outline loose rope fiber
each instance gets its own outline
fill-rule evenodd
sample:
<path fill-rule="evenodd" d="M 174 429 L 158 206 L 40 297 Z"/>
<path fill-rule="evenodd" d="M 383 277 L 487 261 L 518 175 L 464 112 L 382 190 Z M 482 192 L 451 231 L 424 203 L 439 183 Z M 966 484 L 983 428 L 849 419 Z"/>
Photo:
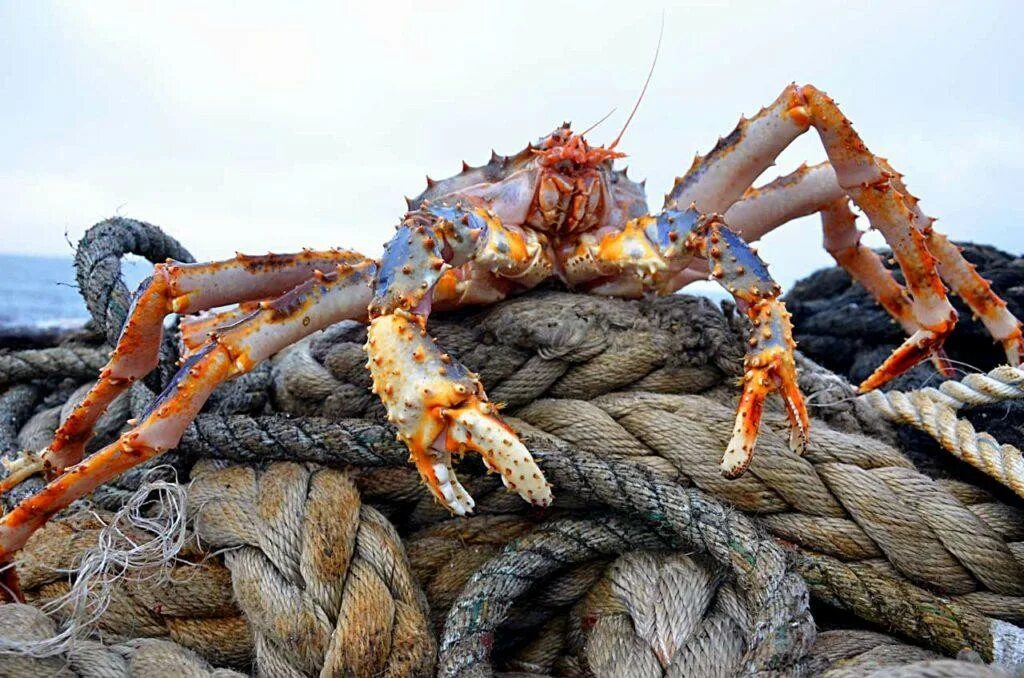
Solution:
<path fill-rule="evenodd" d="M 476 516 L 453 520 L 425 491 L 368 385 L 361 325 L 344 322 L 290 348 L 256 371 L 218 389 L 176 450 L 161 457 L 167 471 L 138 470 L 92 495 L 93 511 L 145 500 L 146 478 L 188 479 L 189 527 L 197 542 L 171 570 L 194 570 L 199 591 L 182 580 L 155 590 L 149 579 L 114 578 L 110 608 L 96 622 L 101 641 L 83 641 L 50 656 L 0 655 L 0 666 L 74 666 L 79 648 L 129 659 L 125 636 L 170 638 L 183 666 L 205 661 L 266 675 L 485 675 L 497 669 L 528 674 L 616 675 L 614 664 L 665 676 L 692 666 L 713 674 L 857 675 L 898 670 L 907 675 L 980 675 L 987 667 L 951 660 L 969 647 L 975 659 L 1011 666 L 1020 660 L 1024 606 L 1024 517 L 1014 496 L 956 480 L 930 478 L 892 445 L 899 438 L 879 411 L 836 376 L 799 357 L 800 381 L 815 416 L 812 445 L 803 459 L 788 452 L 784 415 L 771 400 L 754 462 L 744 478 L 726 482 L 717 467 L 732 425 L 746 326 L 705 299 L 678 296 L 634 303 L 541 290 L 497 305 L 431 318 L 430 333 L 481 378 L 555 486 L 556 505 L 541 513 L 508 494 L 475 458 L 462 461 L 459 477 L 477 500 Z M 80 336 L 47 350 L 0 352 L 0 441 L 3 451 L 40 448 L 93 375 L 83 366 L 105 354 Z M 180 245 L 141 221 L 111 220 L 89 231 L 79 250 L 79 280 L 96 325 L 110 340 L 123 320 L 128 296 L 119 275 L 122 253 L 189 259 Z M 159 369 L 113 408 L 97 441 L 114 435 L 150 404 L 175 368 L 175 332 L 168 332 Z M 79 513 L 80 529 L 49 527 L 37 562 L 75 569 L 60 553 L 91 530 Z M 840 629 L 816 634 L 807 593 L 830 618 L 858 616 L 921 647 L 875 633 Z M 42 606 L 76 582 L 40 567 L 29 593 Z M 976 405 L 1007 390 L 969 381 L 962 402 Z M 14 626 L 33 627 L 32 617 L 3 606 Z M 31 572 L 31 548 L 18 557 Z"/>
<path fill-rule="evenodd" d="M 860 397 L 891 421 L 911 425 L 930 434 L 944 449 L 1010 488 L 1019 496 L 1024 497 L 1024 457 L 1018 448 L 1009 444 L 1002 444 L 988 433 L 978 432 L 969 420 L 956 416 L 959 408 L 991 404 L 1024 398 L 1024 370 L 1008 366 L 1001 366 L 984 375 L 972 374 L 959 381 L 946 381 L 938 388 L 931 387 L 905 393 L 896 391 L 890 392 L 872 391 Z"/>
<path fill-rule="evenodd" d="M 166 572 L 134 572 L 110 578 L 109 603 L 99 614 L 95 628 L 105 639 L 121 642 L 137 637 L 164 638 L 196 652 L 214 665 L 242 669 L 250 666 L 253 653 L 252 632 L 248 622 L 234 602 L 231 590 L 231 575 L 219 559 L 205 557 L 192 540 L 178 555 Z M 18 569 L 27 603 L 49 611 L 54 621 L 64 623 L 74 611 L 64 604 L 74 583 L 82 559 L 95 548 L 100 530 L 112 522 L 113 515 L 105 511 L 83 511 L 50 523 L 31 539 L 18 559 Z M 144 543 L 152 537 L 142 529 L 129 527 L 126 537 L 136 543 Z"/>

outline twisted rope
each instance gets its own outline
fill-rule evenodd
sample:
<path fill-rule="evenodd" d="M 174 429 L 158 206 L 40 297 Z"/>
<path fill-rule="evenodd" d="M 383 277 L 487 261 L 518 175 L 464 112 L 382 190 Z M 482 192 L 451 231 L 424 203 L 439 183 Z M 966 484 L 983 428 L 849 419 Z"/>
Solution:
<path fill-rule="evenodd" d="M 191 543 L 178 556 L 174 563 L 159 578 L 153 573 L 125 573 L 110 580 L 109 603 L 97 618 L 96 630 L 108 640 L 124 641 L 137 637 L 165 638 L 194 651 L 215 665 L 244 669 L 250 665 L 253 653 L 252 631 L 232 598 L 230 573 L 219 559 L 208 558 Z M 18 556 L 16 563 L 27 602 L 50 612 L 53 621 L 64 622 L 73 611 L 64 605 L 83 557 L 96 548 L 100 531 L 111 522 L 111 514 L 103 511 L 84 511 L 50 523 L 32 537 Z M 144 543 L 154 537 L 140 529 L 130 529 L 126 537 L 136 543 Z"/>
<path fill-rule="evenodd" d="M 957 416 L 956 411 L 961 408 L 998 403 L 1008 400 L 1024 398 L 1024 369 L 1001 365 L 985 375 L 977 374 L 968 375 L 961 381 L 946 381 L 937 389 L 931 387 L 905 393 L 873 391 L 860 397 L 890 421 L 911 425 L 928 433 L 947 451 L 990 476 L 1019 495 L 1024 498 L 1024 457 L 1018 448 L 1009 444 L 1002 444 L 988 433 L 978 432 L 969 420 Z"/>
<path fill-rule="evenodd" d="M 74 346 L 39 349 L 30 349 L 18 351 L 0 352 L 0 387 L 19 382 L 48 378 L 73 379 L 81 381 L 93 380 L 108 360 L 108 351 L 90 347 Z"/>
<path fill-rule="evenodd" d="M 965 375 L 961 381 L 949 380 L 942 383 L 938 388 L 930 387 L 920 390 L 938 402 L 944 403 L 955 409 L 999 403 L 1007 400 L 1024 398 L 1024 369 L 1003 364 L 985 374 L 975 373 Z"/>
<path fill-rule="evenodd" d="M 429 626 L 426 602 L 409 569 L 402 543 L 394 529 L 378 511 L 362 504 L 355 486 L 339 471 L 313 469 L 296 463 L 274 463 L 264 469 L 202 462 L 194 468 L 189 502 L 198 539 L 207 546 L 227 549 L 223 559 L 231 574 L 235 599 L 254 630 L 257 669 L 262 676 L 341 675 L 355 666 L 368 675 L 418 676 L 431 674 L 436 647 Z"/>
<path fill-rule="evenodd" d="M 801 669 L 814 635 L 802 582 L 787 574 L 781 552 L 772 542 L 761 539 L 745 519 L 707 500 L 700 492 L 677 489 L 677 496 L 664 497 L 664 506 L 673 517 L 664 517 L 666 527 L 672 524 L 674 537 L 661 536 L 641 522 L 613 515 L 593 521 L 568 520 L 554 522 L 511 544 L 500 556 L 490 561 L 473 576 L 449 612 L 439 650 L 439 676 L 490 675 L 490 656 L 496 629 L 504 619 L 514 600 L 541 578 L 558 569 L 596 555 L 663 548 L 679 540 L 705 552 L 736 576 L 750 610 L 746 631 L 749 635 L 748 646 L 734 656 L 736 669 L 743 674 L 770 674 Z M 565 468 L 569 471 L 591 462 L 584 456 Z"/>
<path fill-rule="evenodd" d="M 639 678 L 659 678 L 663 676 L 735 676 L 747 645 L 745 630 L 749 625 L 749 609 L 735 583 L 727 579 L 723 570 L 706 560 L 681 553 L 657 553 L 648 551 L 624 554 L 609 566 L 601 579 L 574 610 L 570 623 L 579 632 L 569 637 L 576 662 L 596 675 L 613 675 L 619 667 L 630 667 L 630 674 Z"/>
<path fill-rule="evenodd" d="M 151 678 L 155 676 L 188 676 L 196 678 L 235 678 L 244 675 L 227 669 L 216 669 L 192 651 L 171 641 L 139 638 L 114 644 L 83 640 L 69 647 L 62 656 L 39 658 L 28 656 L 5 656 L 0 661 L 3 676 L 11 678 L 38 678 L 42 676 L 57 676 L 61 678 L 108 678 L 114 676 L 137 678 Z M 7 604 L 0 606 L 0 628 L 17 640 L 27 642 L 43 641 L 55 633 L 54 622 L 37 608 L 27 605 Z"/>
<path fill-rule="evenodd" d="M 177 241 L 152 224 L 122 217 L 113 217 L 97 224 L 87 230 L 76 248 L 75 263 L 77 281 L 91 315 L 112 346 L 116 343 L 130 306 L 131 296 L 121 276 L 121 258 L 129 253 L 141 256 L 154 263 L 160 263 L 169 258 L 184 262 L 194 261 L 190 253 Z"/>

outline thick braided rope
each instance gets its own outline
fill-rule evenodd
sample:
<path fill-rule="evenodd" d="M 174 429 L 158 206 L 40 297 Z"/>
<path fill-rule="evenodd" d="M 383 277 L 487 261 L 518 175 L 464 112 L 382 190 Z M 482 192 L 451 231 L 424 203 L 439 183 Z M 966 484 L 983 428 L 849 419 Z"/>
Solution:
<path fill-rule="evenodd" d="M 968 608 L 1010 619 L 1022 619 L 1024 608 L 1019 594 L 995 592 L 972 577 L 980 576 L 997 589 L 1012 591 L 1019 583 L 1018 542 L 1008 543 L 1007 539 L 1024 540 L 1021 513 L 962 483 L 936 483 L 909 469 L 886 465 L 885 448 L 867 445 L 867 439 L 855 438 L 857 445 L 826 446 L 829 462 L 824 476 L 839 494 L 816 494 L 822 486 L 813 476 L 798 475 L 786 484 L 763 485 L 773 474 L 764 472 L 755 485 L 737 488 L 735 495 L 719 490 L 716 494 L 730 498 L 748 494 L 760 502 L 746 507 L 765 514 L 762 518 L 768 528 L 810 554 L 824 550 L 839 557 L 821 561 L 829 571 L 846 572 L 850 565 L 843 560 L 887 562 L 887 555 L 903 569 L 888 571 L 890 591 L 900 592 L 899 585 L 917 591 L 902 572 L 911 572 L 927 586 L 940 585 L 965 592 L 952 598 Z M 413 513 L 421 520 L 443 520 L 447 516 L 423 490 L 414 470 L 403 468 L 407 452 L 393 439 L 390 428 L 361 420 L 332 422 L 312 418 L 258 417 L 202 415 L 182 445 L 189 453 L 246 460 L 265 455 L 284 459 L 303 450 L 305 458 L 341 468 L 353 463 L 400 466 L 366 472 L 359 485 L 370 499 L 399 507 L 415 502 L 415 510 L 397 508 L 401 514 Z M 493 478 L 464 476 L 483 513 L 506 513 L 524 510 Z M 910 599 L 911 613 L 902 616 L 915 620 L 903 629 L 910 637 L 931 639 L 949 634 L 945 628 L 930 629 L 939 620 L 930 618 L 931 598 Z M 860 585 L 848 585 L 827 594 L 848 599 L 848 606 L 866 618 L 889 625 L 888 609 L 854 604 L 864 595 Z M 578 490 L 592 486 L 589 477 L 573 479 L 562 477 L 557 485 L 558 506 L 570 511 L 579 506 Z M 538 455 L 557 454 L 549 438 L 526 434 L 527 445 Z M 841 509 L 821 513 L 810 500 L 817 496 L 819 505 L 826 498 L 847 503 L 853 515 Z M 691 424 L 678 432 L 694 439 L 692 447 L 703 450 L 704 444 Z M 639 491 L 623 479 L 616 496 L 629 498 Z M 673 428 L 682 423 L 662 416 L 654 409 L 650 417 Z M 628 458 L 604 462 L 639 468 L 650 467 Z M 675 487 L 679 481 L 659 474 L 657 482 Z M 950 648 L 966 641 L 961 632 L 946 643 Z M 859 466 L 847 462 L 854 453 L 866 455 Z M 793 510 L 781 497 L 786 497 L 808 513 Z M 976 574 L 966 576 L 962 563 L 970 563 Z M 694 463 L 715 469 L 717 459 Z M 935 534 L 925 517 L 942 530 Z"/>
<path fill-rule="evenodd" d="M 750 610 L 749 646 L 736 657 L 736 668 L 744 675 L 792 671 L 803 664 L 814 635 L 802 582 L 786 573 L 780 550 L 769 541 L 762 540 L 745 520 L 702 497 L 699 492 L 680 490 L 677 496 L 663 496 L 667 513 L 663 527 L 675 526 L 674 537 L 662 536 L 640 521 L 613 515 L 594 520 L 558 520 L 514 542 L 475 574 L 449 612 L 440 646 L 438 675 L 443 676 L 490 675 L 489 656 L 496 632 L 514 601 L 544 576 L 584 559 L 627 551 L 664 548 L 676 540 L 708 553 L 736 576 Z M 673 517 L 693 521 L 688 525 L 676 523 Z M 575 462 L 586 465 L 588 461 L 585 456 Z"/>
<path fill-rule="evenodd" d="M 636 551 L 609 562 L 602 553 L 582 565 L 566 568 L 535 586 L 514 604 L 493 643 L 505 671 L 533 675 L 613 675 L 617 667 L 629 667 L 629 675 L 644 678 L 668 675 L 734 675 L 745 644 L 745 631 L 749 617 L 745 602 L 722 569 L 705 559 L 676 551 Z M 446 520 L 410 536 L 406 540 L 414 570 L 430 601 L 433 613 L 446 611 L 480 566 L 497 555 L 506 543 L 529 532 L 532 522 L 515 515 L 482 515 L 471 518 Z M 875 632 L 843 630 L 820 633 L 810 651 L 809 675 L 858 677 L 878 669 L 940 659 L 939 654 Z M 542 606 L 550 612 L 526 627 L 526 636 L 521 635 L 519 617 Z M 955 664 L 962 672 L 982 668 L 975 664 Z"/>
<path fill-rule="evenodd" d="M 93 226 L 85 232 L 76 249 L 75 262 L 77 281 L 91 315 L 111 345 L 115 345 L 130 307 L 131 295 L 121 276 L 121 258 L 129 253 L 141 256 L 156 264 L 170 258 L 184 262 L 194 261 L 189 252 L 177 241 L 152 224 L 122 217 L 113 217 Z"/>
<path fill-rule="evenodd" d="M 947 381 L 938 388 L 928 388 L 905 393 L 873 391 L 860 397 L 891 421 L 911 425 L 930 434 L 945 450 L 982 471 L 1013 490 L 1018 495 L 1024 497 L 1024 457 L 1019 449 L 1012 445 L 1000 443 L 988 433 L 978 432 L 969 420 L 956 416 L 956 409 L 1024 398 L 1024 370 L 1003 365 L 984 375 L 977 374 L 969 375 L 959 382 Z"/>
<path fill-rule="evenodd" d="M 627 392 L 593 396 L 591 400 L 543 397 L 551 387 L 542 387 L 540 397 L 515 412 L 529 423 L 575 445 L 609 457 L 634 459 L 682 482 L 690 482 L 744 510 L 762 515 L 772 533 L 811 549 L 851 560 L 886 556 L 910 579 L 955 595 L 983 589 L 1014 597 L 1020 610 L 1024 578 L 1018 544 L 1024 541 L 1020 512 L 973 489 L 949 482 L 935 482 L 914 469 L 912 463 L 894 448 L 876 439 L 842 432 L 817 423 L 808 455 L 800 459 L 789 452 L 781 416 L 768 415 L 750 472 L 738 480 L 725 480 L 718 469 L 719 450 L 724 449 L 732 423 L 735 392 L 726 385 L 708 391 L 706 381 L 683 385 L 705 391 L 700 396 Z M 276 403 L 297 413 L 337 416 L 378 416 L 370 395 L 332 399 L 324 394 L 363 390 L 358 328 L 349 326 L 281 355 L 275 367 Z M 253 455 L 276 452 L 260 441 L 294 427 L 285 420 L 257 425 L 241 423 L 218 432 L 201 418 L 199 426 L 214 444 L 204 446 L 199 455 L 218 455 L 253 444 Z M 472 333 L 462 339 L 445 324 L 438 324 L 439 334 L 446 335 L 455 354 L 483 363 L 482 351 L 493 357 L 516 355 L 501 365 L 533 361 L 523 348 L 495 343 L 471 343 Z M 329 454 L 330 445 L 321 446 L 300 430 L 287 436 L 289 454 Z M 567 294 L 548 307 L 552 294 L 533 299 L 536 306 L 561 318 Z M 722 375 L 714 368 L 694 366 L 687 373 L 705 374 L 711 383 L 721 382 Z M 515 373 L 515 369 L 493 367 L 484 379 L 496 379 L 499 391 L 504 383 L 501 372 Z M 559 367 L 567 377 L 588 369 L 586 362 Z M 495 332 L 495 337 L 523 335 L 517 325 L 508 321 L 508 333 Z M 593 377 L 585 395 L 602 393 L 602 385 Z M 477 319 L 486 327 L 497 322 L 485 316 Z M 302 426 L 317 425 L 312 418 L 304 418 Z"/>
<path fill-rule="evenodd" d="M 727 578 L 721 568 L 703 559 L 682 552 L 658 553 L 649 552 L 626 553 L 607 568 L 603 576 L 573 611 L 569 624 L 579 632 L 568 634 L 577 663 L 597 675 L 612 675 L 618 667 L 629 666 L 631 675 L 637 678 L 660 678 L 664 676 L 735 676 L 747 644 L 745 631 L 749 624 L 749 610 L 735 583 Z"/>
<path fill-rule="evenodd" d="M 42 676 L 56 676 L 62 678 L 153 678 L 159 676 L 188 676 L 192 678 L 239 678 L 244 675 L 227 669 L 215 669 L 192 650 L 167 640 L 140 638 L 112 644 L 90 640 L 82 640 L 70 646 L 62 656 L 38 658 L 25 655 L 0 657 L 0 673 L 7 678 L 38 678 Z M 0 606 L 0 628 L 20 641 L 29 642 L 40 641 L 53 636 L 55 632 L 54 622 L 40 610 L 29 605 L 8 604 Z"/>
<path fill-rule="evenodd" d="M 819 425 L 803 458 L 789 451 L 784 418 L 778 415 L 767 416 L 758 442 L 758 451 L 748 473 L 736 480 L 723 479 L 718 468 L 719 450 L 724 448 L 734 415 L 732 409 L 701 396 L 615 393 L 589 401 L 539 400 L 517 413 L 531 424 L 576 445 L 610 456 L 612 443 L 625 450 L 624 442 L 642 450 L 654 450 L 684 479 L 743 510 L 759 514 L 770 532 L 805 548 L 847 559 L 887 557 L 900 572 L 915 582 L 955 595 L 982 589 L 1019 597 L 1024 595 L 1024 562 L 1013 544 L 1024 540 L 1024 533 L 1012 524 L 1021 517 L 1018 510 L 974 493 L 966 502 L 956 497 L 960 485 L 936 482 L 919 472 L 896 449 L 876 440 Z M 976 502 L 989 505 L 981 515 L 969 508 Z"/>
<path fill-rule="evenodd" d="M 15 449 L 17 444 L 18 434 L 21 428 L 30 418 L 36 405 L 41 398 L 42 390 L 39 386 L 32 384 L 17 384 L 6 389 L 0 395 L 0 453 Z"/>
<path fill-rule="evenodd" d="M 94 379 L 109 357 L 107 350 L 80 346 L 61 347 L 4 352 L 0 352 L 0 388 L 8 384 L 46 378 L 73 379 L 82 381 Z"/>
<path fill-rule="evenodd" d="M 225 550 L 224 561 L 231 573 L 235 599 L 254 630 L 257 673 L 267 676 L 340 675 L 357 667 L 363 674 L 401 676 L 428 675 L 434 664 L 435 646 L 424 597 L 411 574 L 400 537 L 378 511 L 362 504 L 356 488 L 343 473 L 292 463 L 275 463 L 260 469 L 201 461 L 194 469 L 188 497 L 197 535 L 204 546 Z"/>
<path fill-rule="evenodd" d="M 846 630 L 829 630 L 819 634 L 812 651 L 812 664 L 811 673 L 822 678 L 861 678 L 871 676 L 878 678 L 900 676 L 907 678 L 1008 678 L 1012 673 L 995 667 L 983 665 L 978 658 L 960 661 L 941 658 L 933 652 L 914 646 L 904 644 L 886 635 L 870 631 Z"/>
<path fill-rule="evenodd" d="M 930 397 L 955 409 L 999 403 L 1007 400 L 1024 398 L 1024 369 L 1003 364 L 993 369 L 986 374 L 974 373 L 966 375 L 959 381 L 949 380 L 942 383 L 938 388 L 930 387 L 919 390 Z"/>
<path fill-rule="evenodd" d="M 196 652 L 214 665 L 246 669 L 252 664 L 253 648 L 251 628 L 233 600 L 230 573 L 218 558 L 209 558 L 190 545 L 179 553 L 175 562 L 159 577 L 152 573 L 125 573 L 124 577 L 112 578 L 108 605 L 98 618 L 95 629 L 104 639 L 122 641 L 138 637 L 165 638 Z M 17 557 L 16 564 L 27 602 L 37 607 L 50 610 L 53 621 L 64 621 L 69 611 L 61 602 L 68 594 L 72 581 L 68 573 L 74 573 L 83 556 L 96 549 L 100 530 L 111 522 L 110 513 L 90 509 L 52 521 L 32 537 Z M 139 544 L 153 537 L 137 529 L 124 535 Z M 9 635 L 5 629 L 0 633 L 5 639 Z"/>
<path fill-rule="evenodd" d="M 615 561 L 571 613 L 564 635 L 572 667 L 579 674 L 612 675 L 627 666 L 629 675 L 638 678 L 660 678 L 664 676 L 733 676 L 746 643 L 744 632 L 749 613 L 733 582 L 711 564 L 681 553 L 629 553 Z M 906 667 L 921 662 L 934 662 L 943 658 L 934 652 L 903 643 L 879 633 L 843 630 L 820 633 L 810 651 L 809 674 L 827 676 L 862 676 L 877 670 Z M 974 663 L 948 661 L 948 668 L 966 676 L 984 674 L 987 669 Z M 549 672 L 553 666 L 549 659 L 537 672 Z"/>

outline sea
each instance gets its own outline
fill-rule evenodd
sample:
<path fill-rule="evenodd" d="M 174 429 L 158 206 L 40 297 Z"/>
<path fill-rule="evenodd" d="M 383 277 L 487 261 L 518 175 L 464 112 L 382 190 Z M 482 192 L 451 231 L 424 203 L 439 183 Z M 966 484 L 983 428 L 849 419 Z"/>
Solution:
<path fill-rule="evenodd" d="M 13 254 L 0 254 L 0 330 L 11 330 L 15 328 L 40 329 L 72 328 L 82 326 L 90 316 L 77 287 L 72 256 L 44 256 Z M 131 291 L 150 273 L 152 267 L 147 261 L 133 257 L 126 257 L 122 266 L 122 275 Z"/>

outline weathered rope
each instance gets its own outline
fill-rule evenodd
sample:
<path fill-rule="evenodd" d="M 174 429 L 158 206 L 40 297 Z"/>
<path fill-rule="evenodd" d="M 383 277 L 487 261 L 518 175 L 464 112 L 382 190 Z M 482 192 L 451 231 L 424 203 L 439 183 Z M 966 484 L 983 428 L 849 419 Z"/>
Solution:
<path fill-rule="evenodd" d="M 1007 365 L 1003 365 L 993 369 L 986 374 L 974 373 L 967 375 L 960 380 L 949 380 L 942 383 L 938 388 L 930 387 L 919 390 L 934 399 L 955 409 L 999 403 L 1007 400 L 1024 398 L 1024 369 Z"/>
<path fill-rule="evenodd" d="M 1004 365 L 991 371 L 986 375 L 970 374 L 961 381 L 946 381 L 938 388 L 926 388 L 906 393 L 873 391 L 860 397 L 891 421 L 911 425 L 930 434 L 948 452 L 977 468 L 1011 489 L 1018 495 L 1024 497 L 1024 457 L 1018 448 L 1009 444 L 1002 444 L 988 433 L 978 432 L 969 420 L 956 416 L 957 409 L 1024 398 L 1024 370 Z"/>
<path fill-rule="evenodd" d="M 600 580 L 573 611 L 569 621 L 574 633 L 569 634 L 570 650 L 578 666 L 598 675 L 614 675 L 629 666 L 629 674 L 638 678 L 660 678 L 664 676 L 735 676 L 747 646 L 746 630 L 749 625 L 749 611 L 742 594 L 721 568 L 702 559 L 681 552 L 659 553 L 649 551 L 624 554 L 610 565 Z"/>
<path fill-rule="evenodd" d="M 170 258 L 184 262 L 194 261 L 190 253 L 177 241 L 152 224 L 122 217 L 113 217 L 97 224 L 87 230 L 76 248 L 75 263 L 77 281 L 92 317 L 111 345 L 115 345 L 127 315 L 132 296 L 121 278 L 121 258 L 129 253 L 144 257 L 155 264 Z"/>
<path fill-rule="evenodd" d="M 252 631 L 232 598 L 230 573 L 218 558 L 208 558 L 190 543 L 160 577 L 154 573 L 125 573 L 110 580 L 109 601 L 97 618 L 95 630 L 108 640 L 126 641 L 135 637 L 165 638 L 194 651 L 215 665 L 246 669 L 251 664 L 253 652 Z M 16 561 L 26 599 L 32 605 L 50 611 L 53 621 L 65 622 L 70 611 L 62 603 L 67 597 L 84 556 L 96 548 L 99 532 L 113 520 L 108 512 L 84 511 L 50 523 L 32 537 Z M 141 529 L 122 526 L 127 532 L 126 537 L 138 544 L 154 538 Z M 6 666 L 7 657 L 0 657 L 0 670 Z M 7 637 L 7 632 L 0 630 L 0 636 Z M 71 645 L 82 642 L 78 638 Z"/>
<path fill-rule="evenodd" d="M 195 467 L 188 497 L 197 535 L 203 545 L 225 550 L 224 562 L 231 574 L 235 599 L 254 630 L 257 673 L 268 676 L 341 675 L 357 666 L 363 675 L 418 676 L 432 673 L 436 645 L 430 629 L 426 602 L 409 569 L 402 542 L 395 529 L 374 509 L 362 504 L 356 488 L 343 473 L 291 463 L 274 463 L 264 469 L 202 462 Z"/>
<path fill-rule="evenodd" d="M 108 350 L 82 346 L 59 347 L 5 352 L 0 352 L 0 387 L 13 383 L 42 379 L 54 378 L 65 379 L 69 378 L 81 381 L 94 379 L 108 359 Z"/>
<path fill-rule="evenodd" d="M 605 420 L 630 427 L 626 431 L 672 432 L 663 442 L 646 438 L 656 449 L 674 451 L 666 454 L 674 467 L 689 472 L 699 485 L 762 516 L 768 529 L 812 552 L 832 553 L 840 558 L 869 561 L 889 557 L 902 574 L 892 573 L 896 581 L 908 574 L 926 586 L 938 586 L 990 614 L 1019 620 L 1024 612 L 1020 594 L 1021 513 L 962 483 L 934 482 L 910 468 L 908 462 L 891 448 L 862 437 L 823 430 L 827 437 L 795 466 L 780 456 L 786 448 L 783 436 L 767 432 L 768 450 L 758 458 L 749 479 L 726 484 L 717 472 L 716 440 L 706 438 L 719 418 L 726 423 L 732 416 L 728 408 L 694 396 L 644 396 L 647 402 L 637 402 L 638 394 L 623 394 L 598 400 L 630 414 L 619 419 L 605 415 Z M 407 452 L 392 439 L 390 428 L 361 420 L 330 422 L 315 418 L 257 417 L 202 415 L 181 446 L 204 457 L 226 456 L 239 459 L 299 457 L 335 466 L 402 464 Z M 401 499 L 418 501 L 416 512 L 429 514 L 433 503 L 422 492 L 414 471 L 383 469 L 363 486 L 372 496 L 386 495 L 390 504 Z M 623 434 L 605 433 L 590 415 L 557 411 L 559 401 L 550 401 L 549 413 L 563 421 L 583 421 L 593 437 L 609 441 L 624 440 Z M 486 498 L 480 510 L 502 512 L 523 510 L 512 500 L 488 509 Z M 551 442 L 528 435 L 529 447 L 541 453 Z M 887 622 L 886 611 L 863 609 L 868 618 Z M 572 506 L 573 495 L 560 492 L 560 504 Z M 673 413 L 702 411 L 701 420 Z M 673 407 L 650 409 L 650 398 Z M 634 495 L 633 486 L 624 483 L 619 494 Z M 842 595 L 854 597 L 861 593 L 848 587 Z M 924 626 L 908 628 L 908 634 L 921 633 Z M 497 502 L 508 497 L 504 492 L 494 492 Z M 435 520 L 446 516 L 434 507 Z M 810 468 L 815 473 L 784 471 Z M 482 486 L 475 484 L 470 487 L 478 495 Z M 591 442 L 599 453 L 609 452 Z"/>
<path fill-rule="evenodd" d="M 735 576 L 750 608 L 747 646 L 735 656 L 735 667 L 744 675 L 800 670 L 815 635 L 802 582 L 785 573 L 785 562 L 780 549 L 759 535 L 747 520 L 706 499 L 700 492 L 678 488 L 661 499 L 668 514 L 662 519 L 666 528 L 675 529 L 674 538 L 707 553 Z M 560 568 L 602 554 L 664 548 L 672 543 L 638 521 L 612 515 L 593 521 L 568 520 L 551 523 L 512 543 L 506 550 L 475 573 L 449 613 L 441 643 L 438 674 L 442 676 L 471 676 L 491 674 L 489 656 L 495 633 L 515 599 L 544 576 Z M 566 466 L 565 471 L 571 473 L 590 462 L 585 456 Z"/>
<path fill-rule="evenodd" d="M 43 675 L 63 678 L 110 678 L 114 677 L 149 678 L 160 676 L 188 676 L 192 678 L 232 678 L 244 675 L 227 669 L 215 669 L 194 652 L 174 642 L 147 638 L 138 638 L 113 644 L 108 644 L 91 640 L 83 640 L 69 647 L 62 656 L 38 658 L 25 655 L 3 657 L 0 661 L 3 676 L 10 678 L 38 678 Z M 29 643 L 42 641 L 55 635 L 54 622 L 37 608 L 27 605 L 7 604 L 0 606 L 0 628 L 6 633 L 14 634 L 14 639 Z"/>
<path fill-rule="evenodd" d="M 979 661 L 967 660 L 962 661 L 943 659 L 934 653 L 918 647 L 903 644 L 886 635 L 870 631 L 832 630 L 820 633 L 813 648 L 812 674 L 826 678 L 859 678 L 870 676 L 877 678 L 899 676 L 906 678 L 1009 678 L 1010 672 L 983 665 Z"/>

